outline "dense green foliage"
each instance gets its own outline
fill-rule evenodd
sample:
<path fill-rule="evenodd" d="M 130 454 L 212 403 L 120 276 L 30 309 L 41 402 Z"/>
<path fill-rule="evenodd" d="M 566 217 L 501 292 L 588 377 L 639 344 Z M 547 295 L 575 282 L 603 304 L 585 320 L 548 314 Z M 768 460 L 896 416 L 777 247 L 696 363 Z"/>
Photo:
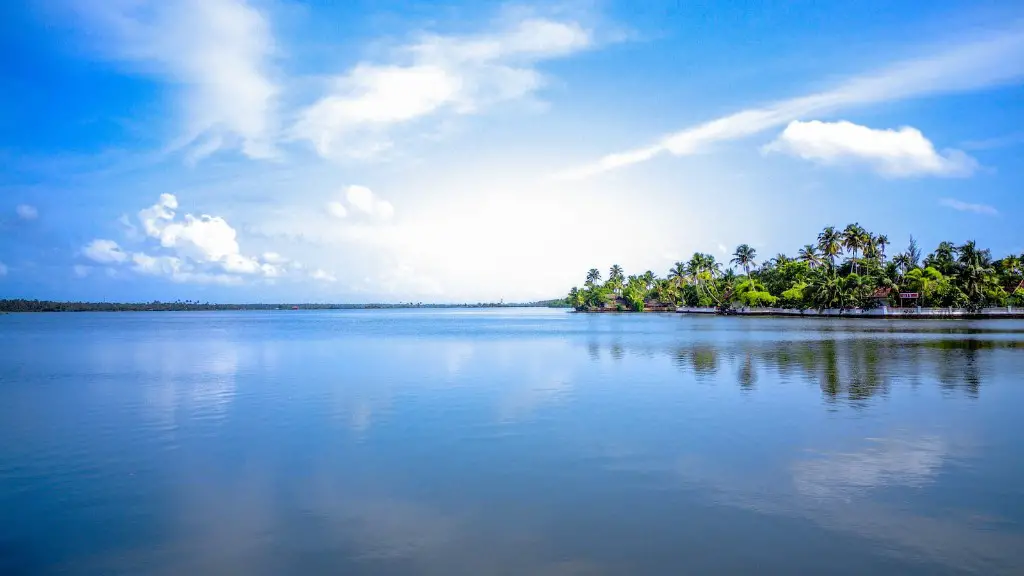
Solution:
<path fill-rule="evenodd" d="M 686 262 L 676 262 L 663 280 L 649 271 L 639 276 L 626 276 L 619 265 L 612 266 L 606 282 L 598 269 L 590 269 L 582 287 L 574 287 L 568 294 L 567 302 L 579 311 L 660 309 L 677 306 L 714 307 L 724 310 L 739 307 L 778 307 L 804 309 L 848 308 L 871 308 L 879 305 L 966 308 L 974 311 L 985 307 L 1024 306 L 1024 254 L 993 260 L 989 250 L 978 248 L 973 240 L 960 245 L 945 241 L 924 258 L 916 240 L 911 236 L 906 250 L 889 257 L 886 250 L 891 244 L 887 236 L 873 234 L 854 222 L 841 230 L 829 225 L 818 236 L 816 242 L 804 245 L 793 259 L 782 253 L 759 264 L 755 249 L 745 243 L 737 247 L 730 261 L 740 272 L 725 267 L 710 254 L 696 253 Z M 917 298 L 900 300 L 900 293 L 917 293 Z"/>

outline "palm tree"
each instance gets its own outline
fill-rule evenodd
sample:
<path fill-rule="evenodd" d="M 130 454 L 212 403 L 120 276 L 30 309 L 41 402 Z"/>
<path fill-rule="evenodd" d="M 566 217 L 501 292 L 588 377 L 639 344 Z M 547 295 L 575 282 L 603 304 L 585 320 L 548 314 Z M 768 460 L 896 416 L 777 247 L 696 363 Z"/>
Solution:
<path fill-rule="evenodd" d="M 717 292 L 714 287 L 714 280 L 721 274 L 720 265 L 715 259 L 714 255 L 703 253 L 695 253 L 691 258 L 687 264 L 687 271 L 691 283 L 697 287 L 699 293 L 702 293 L 717 302 L 718 300 Z"/>
<path fill-rule="evenodd" d="M 648 290 L 652 289 L 655 283 L 656 277 L 652 271 L 647 270 L 641 277 L 647 287 Z"/>
<path fill-rule="evenodd" d="M 869 237 L 868 234 L 858 223 L 854 223 L 847 226 L 841 234 L 841 241 L 844 247 L 852 253 L 852 269 L 855 274 L 857 270 L 857 261 L 858 253 L 865 248 Z"/>
<path fill-rule="evenodd" d="M 807 244 L 799 250 L 798 257 L 799 260 L 807 263 L 812 268 L 814 268 L 821 264 L 821 259 L 815 246 L 811 244 Z"/>
<path fill-rule="evenodd" d="M 743 267 L 746 276 L 749 278 L 750 274 L 749 270 L 751 266 L 755 264 L 756 250 L 747 244 L 742 244 L 736 248 L 731 263 Z"/>
<path fill-rule="evenodd" d="M 886 255 L 885 251 L 886 247 L 890 244 L 888 237 L 884 234 L 880 234 L 875 238 L 875 242 L 878 248 L 882 260 L 884 263 Z"/>
<path fill-rule="evenodd" d="M 952 242 L 942 241 L 935 250 L 925 258 L 924 262 L 925 266 L 930 266 L 934 268 L 944 275 L 952 275 L 955 271 L 956 265 L 957 249 Z"/>
<path fill-rule="evenodd" d="M 593 268 L 588 271 L 586 278 L 586 286 L 592 286 L 601 280 L 601 274 L 599 270 L 595 268 Z"/>
<path fill-rule="evenodd" d="M 896 265 L 900 272 L 900 278 L 902 278 L 910 269 L 914 267 L 908 254 L 904 253 L 901 253 L 894 257 L 892 262 Z"/>
<path fill-rule="evenodd" d="M 677 288 L 681 288 L 686 282 L 687 271 L 686 266 L 683 262 L 676 262 L 670 270 L 668 274 L 668 279 L 672 281 Z"/>
<path fill-rule="evenodd" d="M 605 287 L 609 288 L 616 295 L 620 294 L 623 288 L 624 275 L 622 267 L 616 264 L 611 267 L 609 271 L 609 277 Z"/>
<path fill-rule="evenodd" d="M 830 266 L 834 268 L 835 258 L 842 252 L 842 234 L 832 226 L 827 226 L 818 236 L 818 248 L 823 256 L 829 260 Z"/>
<path fill-rule="evenodd" d="M 984 304 L 985 298 L 984 286 L 988 278 L 995 272 L 989 250 L 978 250 L 975 241 L 969 241 L 957 248 L 958 278 L 962 289 L 974 308 L 979 308 Z"/>

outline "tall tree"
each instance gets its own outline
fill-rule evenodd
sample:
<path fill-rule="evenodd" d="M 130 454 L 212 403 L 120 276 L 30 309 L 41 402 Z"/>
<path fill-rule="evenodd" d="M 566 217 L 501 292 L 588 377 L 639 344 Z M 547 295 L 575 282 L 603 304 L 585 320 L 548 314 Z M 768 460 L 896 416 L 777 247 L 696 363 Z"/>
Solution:
<path fill-rule="evenodd" d="M 911 267 L 914 268 L 918 267 L 921 257 L 921 251 L 915 238 L 911 235 L 906 253 Z"/>
<path fill-rule="evenodd" d="M 981 250 L 977 248 L 975 241 L 969 241 L 957 248 L 958 279 L 961 289 L 975 308 L 979 308 L 984 305 L 986 300 L 985 287 L 987 280 L 995 272 L 989 250 Z"/>
<path fill-rule="evenodd" d="M 954 273 L 956 267 L 957 249 L 952 242 L 942 241 L 935 250 L 925 258 L 924 265 L 929 266 L 934 268 L 944 275 L 950 275 Z"/>
<path fill-rule="evenodd" d="M 624 284 L 624 275 L 622 267 L 616 264 L 610 268 L 608 280 L 606 283 L 606 287 L 611 290 L 614 294 L 618 295 L 621 294 Z"/>
<path fill-rule="evenodd" d="M 806 244 L 799 250 L 798 257 L 799 260 L 807 263 L 812 268 L 819 266 L 822 262 L 815 246 L 811 244 Z"/>
<path fill-rule="evenodd" d="M 682 262 L 676 262 L 670 270 L 668 274 L 668 279 L 672 281 L 675 286 L 680 289 L 686 283 L 687 271 L 686 264 Z"/>
<path fill-rule="evenodd" d="M 746 276 L 749 278 L 750 274 L 750 267 L 755 264 L 756 250 L 747 244 L 740 244 L 735 251 L 731 263 L 741 266 L 744 270 Z"/>
<path fill-rule="evenodd" d="M 601 274 L 599 270 L 595 268 L 593 268 L 588 271 L 586 278 L 586 285 L 589 287 L 594 285 L 601 280 Z"/>
<path fill-rule="evenodd" d="M 886 256 L 886 248 L 890 243 L 890 242 L 886 234 L 880 234 L 875 238 L 875 242 L 878 248 L 882 260 L 884 263 Z"/>
<path fill-rule="evenodd" d="M 842 252 L 842 234 L 832 226 L 827 226 L 818 236 L 818 248 L 824 258 L 828 259 L 830 266 L 834 268 L 835 262 L 835 258 Z"/>

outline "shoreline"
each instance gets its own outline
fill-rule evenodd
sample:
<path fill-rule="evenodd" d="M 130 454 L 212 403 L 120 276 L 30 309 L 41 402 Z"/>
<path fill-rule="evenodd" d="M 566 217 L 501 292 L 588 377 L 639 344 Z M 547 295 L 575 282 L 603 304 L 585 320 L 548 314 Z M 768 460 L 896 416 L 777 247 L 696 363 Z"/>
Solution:
<path fill-rule="evenodd" d="M 845 319 L 849 318 L 864 319 L 906 319 L 939 320 L 1014 319 L 1024 319 L 1024 308 L 1009 307 L 983 309 L 978 312 L 960 308 L 954 309 L 941 309 L 879 308 L 867 310 L 859 309 L 829 309 L 820 311 L 812 309 L 775 309 L 759 308 L 736 309 L 723 312 L 715 308 L 680 307 L 675 310 L 647 310 L 640 312 L 633 310 L 601 309 L 593 310 L 571 310 L 572 313 L 589 314 L 677 314 L 695 316 L 724 316 L 792 318 Z"/>
<path fill-rule="evenodd" d="M 675 309 L 678 314 L 760 317 L 827 318 L 900 319 L 1024 319 L 1024 308 L 1005 307 L 989 308 L 973 311 L 963 308 L 892 308 L 883 306 L 875 309 L 827 309 L 821 310 L 807 309 L 757 308 L 743 308 L 722 312 L 716 309 L 692 308 L 682 307 Z"/>

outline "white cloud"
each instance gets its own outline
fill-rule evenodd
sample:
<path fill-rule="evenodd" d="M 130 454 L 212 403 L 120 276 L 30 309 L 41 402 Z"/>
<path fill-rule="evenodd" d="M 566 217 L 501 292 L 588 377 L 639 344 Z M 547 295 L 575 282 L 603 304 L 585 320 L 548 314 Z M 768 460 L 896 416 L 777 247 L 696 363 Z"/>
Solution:
<path fill-rule="evenodd" d="M 292 131 L 293 138 L 310 141 L 322 157 L 369 157 L 391 147 L 388 132 L 396 126 L 443 113 L 458 115 L 474 114 L 494 104 L 530 96 L 545 84 L 545 79 L 535 67 L 538 62 L 568 55 L 593 45 L 590 32 L 575 22 L 561 22 L 538 18 L 526 18 L 507 25 L 500 31 L 473 36 L 426 35 L 394 51 L 395 63 L 361 62 L 335 81 L 332 92 L 302 111 Z"/>
<path fill-rule="evenodd" d="M 8 272 L 8 269 L 6 265 L 2 262 L 0 262 L 0 276 L 6 276 Z"/>
<path fill-rule="evenodd" d="M 302 268 L 300 263 L 291 261 L 275 252 L 266 252 L 260 257 L 247 256 L 241 253 L 236 231 L 223 217 L 186 214 L 179 219 L 176 213 L 178 206 L 177 198 L 171 194 L 162 194 L 157 203 L 138 212 L 138 219 L 147 238 L 158 241 L 153 254 L 145 251 L 126 252 L 113 240 L 95 239 L 82 250 L 83 255 L 98 263 L 111 265 L 131 263 L 131 269 L 140 274 L 166 277 L 176 282 L 238 284 L 246 277 L 271 280 L 286 275 L 289 269 L 297 270 Z"/>
<path fill-rule="evenodd" d="M 970 212 L 985 215 L 989 215 L 993 216 L 998 215 L 998 210 L 992 206 L 983 204 L 969 203 L 950 198 L 944 198 L 939 201 L 940 205 L 959 211 Z"/>
<path fill-rule="evenodd" d="M 715 143 L 745 138 L 808 116 L 833 112 L 845 108 L 945 93 L 965 92 L 992 86 L 1019 82 L 1024 75 L 1024 31 L 1018 29 L 972 43 L 961 44 L 932 56 L 904 61 L 881 71 L 852 78 L 834 89 L 781 101 L 729 115 L 667 135 L 649 146 L 607 155 L 596 162 L 555 174 L 558 179 L 580 179 L 648 160 L 664 152 L 678 156 L 695 154 L 706 150 Z"/>
<path fill-rule="evenodd" d="M 204 283 L 228 285 L 239 284 L 242 278 L 221 273 L 209 272 L 196 270 L 192 263 L 177 257 L 164 255 L 154 256 L 140 252 L 132 253 L 132 270 L 141 274 L 165 277 L 175 282 L 182 283 Z"/>
<path fill-rule="evenodd" d="M 345 218 L 349 215 L 350 211 L 381 220 L 390 220 L 394 214 L 394 206 L 389 202 L 380 198 L 368 187 L 357 185 L 352 185 L 345 188 L 342 193 L 346 202 L 348 203 L 348 207 L 340 200 L 329 201 L 326 205 L 327 213 L 335 218 Z"/>
<path fill-rule="evenodd" d="M 170 194 L 162 194 L 158 203 L 139 212 L 139 219 L 147 235 L 158 240 L 161 246 L 171 250 L 180 258 L 204 265 L 215 265 L 225 272 L 233 274 L 261 274 L 275 277 L 279 273 L 273 263 L 261 263 L 255 258 L 241 255 L 235 229 L 224 219 L 218 216 L 186 214 L 181 221 L 176 219 L 177 198 Z"/>
<path fill-rule="evenodd" d="M 322 269 L 315 269 L 310 275 L 311 278 L 315 280 L 334 283 L 337 280 L 335 276 L 326 271 Z"/>
<path fill-rule="evenodd" d="M 267 263 L 276 265 L 281 264 L 286 264 L 290 261 L 288 259 L 275 252 L 265 252 L 262 256 L 262 260 Z"/>
<path fill-rule="evenodd" d="M 960 150 L 947 150 L 942 153 L 937 152 L 931 142 L 917 129 L 910 127 L 902 127 L 897 130 L 885 129 L 875 129 L 845 121 L 833 122 L 815 121 L 806 122 L 792 121 L 776 140 L 763 148 L 767 152 L 780 152 L 823 164 L 858 163 L 868 165 L 880 174 L 891 177 L 936 176 L 954 177 L 971 175 L 976 169 L 978 162 Z"/>
<path fill-rule="evenodd" d="M 194 162 L 222 148 L 235 147 L 251 158 L 274 157 L 274 107 L 278 88 L 269 76 L 269 60 L 276 48 L 267 18 L 244 0 L 202 0 L 122 1 L 98 2 L 78 0 L 78 11 L 90 27 L 89 34 L 101 43 L 98 47 L 107 57 L 133 64 L 138 71 L 155 76 L 180 88 L 186 125 L 176 147 L 190 147 L 187 158 Z"/>
<path fill-rule="evenodd" d="M 22 204 L 16 207 L 16 212 L 19 218 L 26 220 L 35 220 L 38 216 L 38 210 L 34 207 L 30 205 Z"/>
<path fill-rule="evenodd" d="M 348 212 L 344 204 L 339 201 L 332 201 L 327 204 L 327 210 L 330 215 L 336 218 L 344 218 L 347 216 Z"/>
<path fill-rule="evenodd" d="M 75 276 L 79 278 L 84 278 L 90 275 L 93 270 L 92 266 L 80 265 L 74 265 L 72 269 Z"/>
<path fill-rule="evenodd" d="M 115 241 L 106 239 L 95 239 L 82 249 L 82 254 L 89 259 L 102 264 L 119 264 L 124 262 L 130 257 L 120 247 Z"/>
<path fill-rule="evenodd" d="M 364 186 L 352 185 L 346 188 L 345 192 L 346 198 L 351 206 L 356 209 L 365 214 L 383 219 L 390 219 L 394 213 L 394 206 L 389 202 L 378 198 L 372 190 Z"/>

